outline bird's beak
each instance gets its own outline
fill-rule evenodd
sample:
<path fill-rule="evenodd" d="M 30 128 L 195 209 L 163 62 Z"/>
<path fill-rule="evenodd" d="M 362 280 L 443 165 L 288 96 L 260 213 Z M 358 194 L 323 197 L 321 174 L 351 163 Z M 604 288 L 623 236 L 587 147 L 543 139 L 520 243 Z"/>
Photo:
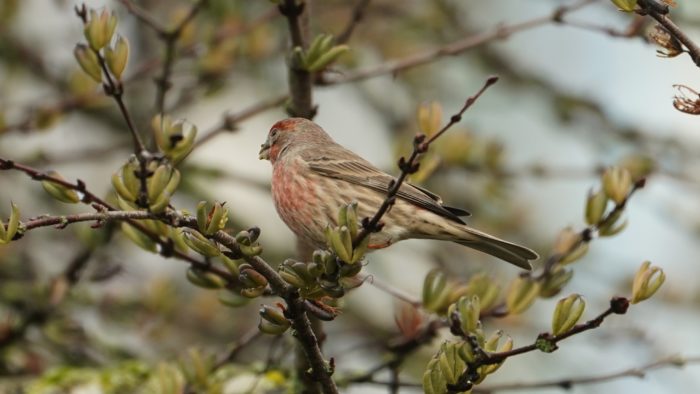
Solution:
<path fill-rule="evenodd" d="M 262 160 L 269 160 L 270 158 L 270 143 L 268 138 L 261 146 L 261 148 L 259 152 L 259 159 Z"/>

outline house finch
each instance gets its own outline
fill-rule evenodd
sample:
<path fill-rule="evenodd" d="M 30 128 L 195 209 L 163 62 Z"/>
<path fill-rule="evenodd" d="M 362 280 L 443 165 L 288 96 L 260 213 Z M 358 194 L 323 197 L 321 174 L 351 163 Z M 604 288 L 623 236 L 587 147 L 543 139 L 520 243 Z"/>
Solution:
<path fill-rule="evenodd" d="M 274 123 L 260 151 L 260 159 L 270 160 L 273 166 L 272 195 L 278 213 L 287 226 L 302 240 L 317 247 L 323 247 L 326 243 L 324 230 L 329 225 L 337 225 L 337 213 L 341 207 L 353 202 L 357 202 L 358 217 L 372 217 L 386 197 L 393 177 L 381 171 L 359 156 L 334 142 L 322 128 L 311 121 L 301 118 L 290 118 Z M 382 218 L 384 225 L 380 231 L 370 235 L 369 249 L 381 249 L 401 240 L 414 238 L 444 240 L 455 242 L 486 253 L 523 268 L 530 269 L 529 261 L 539 257 L 535 252 L 522 246 L 502 240 L 468 227 L 460 217 L 469 215 L 463 210 L 444 206 L 440 197 L 429 191 L 405 182 L 400 188 L 394 206 Z"/>

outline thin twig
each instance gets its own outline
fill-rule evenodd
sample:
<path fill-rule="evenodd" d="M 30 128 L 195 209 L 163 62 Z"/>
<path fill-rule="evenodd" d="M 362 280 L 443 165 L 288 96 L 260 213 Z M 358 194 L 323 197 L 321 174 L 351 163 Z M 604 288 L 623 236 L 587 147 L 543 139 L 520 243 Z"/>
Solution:
<path fill-rule="evenodd" d="M 262 332 L 256 327 L 255 327 L 244 333 L 232 346 L 231 349 L 227 351 L 226 355 L 216 362 L 216 363 L 212 369 L 214 371 L 234 361 L 240 353 L 242 351 L 251 344 L 251 343 L 262 335 Z"/>
<path fill-rule="evenodd" d="M 691 364 L 696 364 L 700 363 L 700 356 L 690 357 L 685 357 L 677 355 L 665 357 L 653 362 L 639 366 L 615 372 L 592 376 L 568 378 L 536 382 L 526 382 L 502 384 L 480 387 L 484 392 L 493 392 L 523 390 L 549 388 L 558 388 L 568 390 L 575 386 L 600 383 L 612 381 L 627 377 L 644 378 L 649 371 L 669 367 L 674 367 L 679 368 Z"/>
<path fill-rule="evenodd" d="M 423 304 L 420 300 L 405 292 L 388 284 L 376 278 L 376 276 L 364 273 L 359 273 L 359 279 L 369 283 L 378 289 L 394 297 L 399 300 L 403 301 L 415 307 L 419 307 Z"/>
<path fill-rule="evenodd" d="M 123 100 L 123 96 L 124 90 L 123 85 L 120 81 L 113 78 L 107 66 L 106 61 L 100 51 L 89 48 L 95 54 L 107 82 L 103 86 L 105 94 L 114 98 L 125 121 L 132 136 L 134 147 L 134 154 L 141 158 L 145 148 L 139 133 L 127 108 Z M 75 11 L 78 17 L 82 20 L 83 24 L 87 24 L 88 20 L 87 11 L 84 4 L 81 8 L 76 6 Z M 145 179 L 142 179 L 142 184 L 145 183 Z"/>
<path fill-rule="evenodd" d="M 625 314 L 630 304 L 629 300 L 623 297 L 613 297 L 610 301 L 610 306 L 603 312 L 594 318 L 583 323 L 574 326 L 566 332 L 556 335 L 547 332 L 539 335 L 534 343 L 502 352 L 486 353 L 476 342 L 474 350 L 476 357 L 475 362 L 469 363 L 455 385 L 450 385 L 449 389 L 452 390 L 462 391 L 471 389 L 473 385 L 469 378 L 482 366 L 496 364 L 503 362 L 508 358 L 538 350 L 546 352 L 552 352 L 558 349 L 557 343 L 563 340 L 583 332 L 591 330 L 600 326 L 608 316 L 615 314 Z"/>
<path fill-rule="evenodd" d="M 368 7 L 371 0 L 357 0 L 352 10 L 350 20 L 347 25 L 340 34 L 337 35 L 336 42 L 338 44 L 344 44 L 348 42 L 360 21 L 364 18 L 365 12 Z"/>
<path fill-rule="evenodd" d="M 572 5 L 559 7 L 549 14 L 518 23 L 496 27 L 494 30 L 472 35 L 442 46 L 424 51 L 395 60 L 391 60 L 381 64 L 347 73 L 339 78 L 331 79 L 319 79 L 318 83 L 325 85 L 331 85 L 354 82 L 388 74 L 395 75 L 402 71 L 433 62 L 443 57 L 458 55 L 468 50 L 492 41 L 505 39 L 516 33 L 542 26 L 561 19 L 565 15 L 597 2 L 599 0 L 583 0 Z"/>
<path fill-rule="evenodd" d="M 288 99 L 289 95 L 283 94 L 262 101 L 254 104 L 247 108 L 246 108 L 239 112 L 232 114 L 225 114 L 220 124 L 213 127 L 209 130 L 203 133 L 202 137 L 194 143 L 194 149 L 208 142 L 218 135 L 224 132 L 237 130 L 239 125 L 241 122 L 267 110 L 280 106 Z"/>
<path fill-rule="evenodd" d="M 639 0 L 637 4 L 639 8 L 637 12 L 642 15 L 648 15 L 658 22 L 661 25 L 673 36 L 685 46 L 691 58 L 696 65 L 700 67 L 700 47 L 683 32 L 668 16 L 669 10 L 668 5 L 659 3 L 654 0 Z"/>
<path fill-rule="evenodd" d="M 462 116 L 479 98 L 487 89 L 498 81 L 498 77 L 492 76 L 487 79 L 482 87 L 472 96 L 467 99 L 461 109 L 455 114 L 451 116 L 449 122 L 429 138 L 422 134 L 417 135 L 414 139 L 413 150 L 408 159 L 401 157 L 398 162 L 400 173 L 399 177 L 391 183 L 387 196 L 377 211 L 371 219 L 367 218 L 362 223 L 362 229 L 353 241 L 353 247 L 357 247 L 370 233 L 381 230 L 380 221 L 383 216 L 391 207 L 395 203 L 396 196 L 406 178 L 411 174 L 417 172 L 420 157 L 428 150 L 431 144 L 448 130 L 455 124 L 461 121 Z"/>
<path fill-rule="evenodd" d="M 32 179 L 36 181 L 48 181 L 78 192 L 82 195 L 81 202 L 88 205 L 95 203 L 109 211 L 117 211 L 116 208 L 90 191 L 84 182 L 79 180 L 75 183 L 51 176 L 36 169 L 7 159 L 0 158 L 0 170 L 16 170 L 24 173 Z M 198 260 L 184 253 L 175 250 L 171 240 L 164 240 L 157 234 L 147 228 L 137 221 L 131 220 L 126 220 L 129 224 L 147 236 L 153 241 L 158 244 L 160 248 L 159 252 L 162 257 L 174 257 L 180 260 L 183 260 L 195 267 L 218 275 L 225 279 L 229 285 L 237 284 L 237 280 L 227 271 L 219 269 L 206 262 Z"/>

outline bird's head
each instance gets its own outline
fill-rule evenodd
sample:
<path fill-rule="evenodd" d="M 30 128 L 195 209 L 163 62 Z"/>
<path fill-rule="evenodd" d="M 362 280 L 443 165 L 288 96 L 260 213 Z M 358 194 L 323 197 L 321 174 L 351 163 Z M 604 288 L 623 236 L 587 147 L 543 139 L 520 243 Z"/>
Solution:
<path fill-rule="evenodd" d="M 259 157 L 262 160 L 270 160 L 273 164 L 281 158 L 285 154 L 297 147 L 310 146 L 331 141 L 330 138 L 320 126 L 309 120 L 302 118 L 289 118 L 276 122 L 269 131 L 266 141 L 261 146 Z"/>

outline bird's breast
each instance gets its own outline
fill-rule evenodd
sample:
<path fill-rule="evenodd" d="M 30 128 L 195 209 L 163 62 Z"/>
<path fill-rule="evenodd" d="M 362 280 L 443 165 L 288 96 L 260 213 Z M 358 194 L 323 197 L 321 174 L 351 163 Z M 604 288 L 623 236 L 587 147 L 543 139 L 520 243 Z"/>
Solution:
<path fill-rule="evenodd" d="M 272 195 L 275 206 L 281 218 L 294 233 L 303 238 L 316 238 L 322 235 L 325 224 L 320 223 L 319 216 L 317 211 L 319 206 L 317 188 L 313 181 L 308 175 L 308 170 L 304 167 L 305 163 L 298 161 L 292 161 L 286 163 L 280 162 L 274 165 L 272 183 Z"/>

